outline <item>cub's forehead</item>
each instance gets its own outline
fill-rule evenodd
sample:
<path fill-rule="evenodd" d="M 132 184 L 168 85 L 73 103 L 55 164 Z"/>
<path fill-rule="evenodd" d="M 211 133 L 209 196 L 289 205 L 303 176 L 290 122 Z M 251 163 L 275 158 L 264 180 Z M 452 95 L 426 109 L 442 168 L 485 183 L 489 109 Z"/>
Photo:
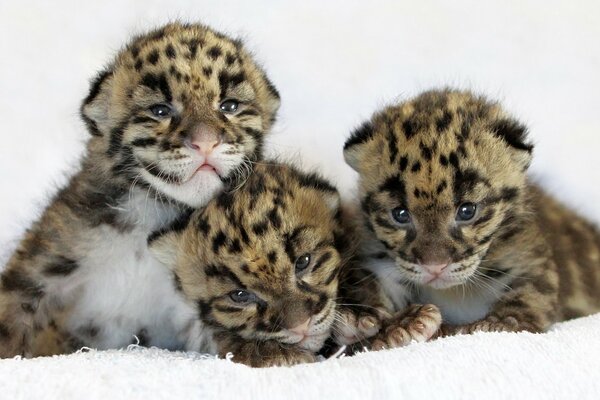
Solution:
<path fill-rule="evenodd" d="M 155 66 L 161 58 L 172 59 L 186 59 L 190 61 L 217 61 L 224 55 L 222 62 L 231 64 L 235 62 L 235 58 L 242 49 L 242 45 L 240 41 L 230 39 L 226 36 L 201 25 L 190 25 L 170 24 L 160 29 L 138 37 L 134 38 L 120 54 L 120 58 L 134 60 L 138 65 L 148 63 Z"/>
<path fill-rule="evenodd" d="M 502 185 L 507 182 L 519 182 L 528 164 L 532 147 L 527 141 L 525 127 L 505 113 L 498 103 L 467 92 L 443 90 L 426 92 L 409 101 L 389 107 L 374 115 L 370 134 L 368 124 L 364 133 L 359 132 L 351 139 L 349 147 L 356 145 L 360 152 L 361 141 L 373 144 L 365 147 L 370 155 L 362 157 L 360 168 L 370 176 L 377 174 L 384 182 L 378 187 L 379 191 L 396 193 L 406 204 L 407 200 L 430 202 L 457 200 L 481 183 Z M 363 177 L 362 183 L 368 192 L 378 188 Z M 376 139 L 370 141 L 369 135 Z"/>
<path fill-rule="evenodd" d="M 222 229 L 240 231 L 240 236 L 247 237 L 247 241 L 258 242 L 276 237 L 282 238 L 298 230 L 297 237 L 302 239 L 304 230 L 310 231 L 314 237 L 330 235 L 336 223 L 336 214 L 339 207 L 339 196 L 336 189 L 327 182 L 316 175 L 303 173 L 284 165 L 267 164 L 256 164 L 243 185 L 231 190 L 224 192 L 208 204 L 203 213 L 204 218 L 212 221 Z M 301 227 L 307 228 L 297 230 Z"/>
<path fill-rule="evenodd" d="M 253 101 L 254 94 L 248 72 L 248 63 L 252 62 L 243 49 L 241 42 L 232 39 L 201 25 L 190 25 L 170 24 L 161 29 L 135 39 L 118 55 L 116 64 L 120 72 L 122 84 L 131 84 L 145 77 L 155 81 L 168 80 L 171 85 L 177 85 L 182 92 L 192 92 L 200 90 L 212 91 L 215 96 L 227 94 L 242 100 Z M 240 93 L 226 93 L 235 89 Z"/>
<path fill-rule="evenodd" d="M 430 147 L 443 146 L 447 147 L 456 146 L 463 142 L 474 139 L 472 134 L 477 135 L 479 130 L 485 127 L 487 121 L 497 118 L 501 112 L 498 106 L 483 99 L 463 92 L 443 91 L 426 92 L 411 100 L 400 104 L 388 107 L 374 117 L 373 122 L 376 133 L 386 135 L 391 144 L 405 149 L 418 150 L 426 160 L 430 158 Z"/>

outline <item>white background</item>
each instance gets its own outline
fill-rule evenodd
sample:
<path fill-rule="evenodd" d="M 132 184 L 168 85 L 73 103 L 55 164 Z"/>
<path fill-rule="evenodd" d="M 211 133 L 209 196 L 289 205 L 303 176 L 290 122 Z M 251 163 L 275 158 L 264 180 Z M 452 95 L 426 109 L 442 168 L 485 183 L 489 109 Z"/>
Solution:
<path fill-rule="evenodd" d="M 270 151 L 302 157 L 306 166 L 317 166 L 348 195 L 356 177 L 343 162 L 342 145 L 350 130 L 382 105 L 435 86 L 450 85 L 473 89 L 503 100 L 508 109 L 527 122 L 537 146 L 533 172 L 548 189 L 595 220 L 600 222 L 600 154 L 600 4 L 599 0 L 531 1 L 331 1 L 299 0 L 284 2 L 223 0 L 219 1 L 156 1 L 0 1 L 0 262 L 11 252 L 18 238 L 76 166 L 87 136 L 77 112 L 80 100 L 86 95 L 89 80 L 131 36 L 174 18 L 203 22 L 231 34 L 243 37 L 282 94 L 282 106 L 279 120 L 270 139 Z"/>

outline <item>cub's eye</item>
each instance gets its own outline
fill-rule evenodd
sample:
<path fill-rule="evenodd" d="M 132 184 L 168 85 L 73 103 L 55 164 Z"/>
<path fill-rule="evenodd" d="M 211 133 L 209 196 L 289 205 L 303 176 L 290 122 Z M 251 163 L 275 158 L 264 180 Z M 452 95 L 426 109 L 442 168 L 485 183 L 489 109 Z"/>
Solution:
<path fill-rule="evenodd" d="M 455 219 L 458 221 L 467 221 L 471 220 L 475 216 L 477 208 L 476 204 L 468 202 L 462 204 L 458 207 L 456 217 Z"/>
<path fill-rule="evenodd" d="M 169 117 L 172 113 L 172 109 L 169 105 L 163 104 L 157 104 L 150 106 L 149 109 L 155 117 L 164 118 Z"/>
<path fill-rule="evenodd" d="M 256 300 L 256 296 L 250 292 L 245 290 L 235 290 L 229 293 L 229 297 L 235 302 L 240 303 L 248 303 Z"/>
<path fill-rule="evenodd" d="M 295 268 L 297 272 L 301 271 L 305 269 L 309 266 L 311 260 L 311 256 L 308 254 L 304 254 L 297 258 L 295 262 Z"/>
<path fill-rule="evenodd" d="M 226 100 L 221 103 L 220 106 L 220 110 L 225 113 L 232 113 L 236 112 L 239 106 L 239 102 L 235 100 Z"/>
<path fill-rule="evenodd" d="M 394 220 L 400 224 L 405 224 L 409 223 L 411 219 L 410 214 L 407 209 L 401 207 L 397 207 L 397 208 L 392 209 L 391 213 Z"/>

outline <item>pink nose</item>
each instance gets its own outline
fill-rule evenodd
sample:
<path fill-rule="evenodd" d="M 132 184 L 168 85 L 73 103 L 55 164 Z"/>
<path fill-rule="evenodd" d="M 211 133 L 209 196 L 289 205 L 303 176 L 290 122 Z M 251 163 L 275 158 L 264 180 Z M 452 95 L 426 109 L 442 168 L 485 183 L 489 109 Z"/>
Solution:
<path fill-rule="evenodd" d="M 287 330 L 300 335 L 306 335 L 308 332 L 310 326 L 311 318 L 308 318 L 306 321 L 299 325 L 293 328 Z"/>
<path fill-rule="evenodd" d="M 421 267 L 430 273 L 437 276 L 441 274 L 445 268 L 449 265 L 449 261 L 444 263 L 426 264 L 421 264 Z"/>
<path fill-rule="evenodd" d="M 187 144 L 191 148 L 198 151 L 205 156 L 210 154 L 221 142 L 221 136 L 212 128 L 205 124 L 199 124 L 192 132 L 191 138 Z"/>

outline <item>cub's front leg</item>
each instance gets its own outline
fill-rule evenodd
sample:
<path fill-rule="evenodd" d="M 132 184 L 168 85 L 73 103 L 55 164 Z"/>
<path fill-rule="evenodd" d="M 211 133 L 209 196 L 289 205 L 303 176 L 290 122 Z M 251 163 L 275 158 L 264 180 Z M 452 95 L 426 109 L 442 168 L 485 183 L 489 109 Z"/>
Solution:
<path fill-rule="evenodd" d="M 56 351 L 44 348 L 45 344 L 35 343 L 35 336 L 46 329 L 51 321 L 51 313 L 62 306 L 56 302 L 48 301 L 61 286 L 61 282 L 68 276 L 77 269 L 77 263 L 71 259 L 63 256 L 58 256 L 47 241 L 43 240 L 43 233 L 34 228 L 27 235 L 9 261 L 0 275 L 0 358 L 14 357 L 18 355 L 29 357 L 39 354 L 48 354 Z"/>
<path fill-rule="evenodd" d="M 38 316 L 40 305 L 45 294 L 43 286 L 28 274 L 21 266 L 10 265 L 1 273 L 0 296 L 0 358 L 13 357 L 19 355 L 27 357 L 32 356 L 32 345 L 34 329 L 41 329 L 41 322 Z"/>
<path fill-rule="evenodd" d="M 249 341 L 237 336 L 225 333 L 215 335 L 217 343 L 218 351 L 219 356 L 224 357 L 229 353 L 233 354 L 233 361 L 239 363 L 258 368 L 275 366 L 288 366 L 303 363 L 311 363 L 316 361 L 316 355 L 309 351 L 298 347 L 294 345 L 283 344 L 275 340 L 255 341 Z"/>
<path fill-rule="evenodd" d="M 384 321 L 392 318 L 394 306 L 386 297 L 376 277 L 369 271 L 354 264 L 350 264 L 342 273 L 340 281 L 339 298 L 332 338 L 339 345 L 367 344 L 370 338 L 378 333 Z"/>
<path fill-rule="evenodd" d="M 22 302 L 20 296 L 2 289 L 0 293 L 0 358 L 7 358 L 19 355 L 27 357 L 31 356 L 31 348 L 33 319 L 29 313 L 24 311 L 21 307 Z"/>

